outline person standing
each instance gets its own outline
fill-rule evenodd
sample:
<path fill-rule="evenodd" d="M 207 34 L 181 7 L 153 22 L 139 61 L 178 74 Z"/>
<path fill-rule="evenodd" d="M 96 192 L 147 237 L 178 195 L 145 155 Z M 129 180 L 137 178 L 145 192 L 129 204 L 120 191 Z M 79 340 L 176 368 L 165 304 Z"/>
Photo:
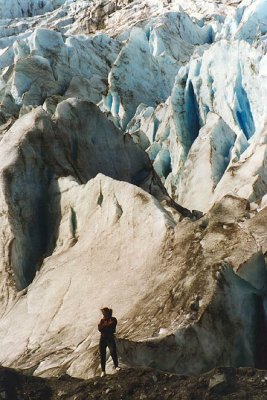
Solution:
<path fill-rule="evenodd" d="M 117 319 L 114 317 L 112 317 L 112 309 L 105 307 L 101 310 L 103 317 L 98 325 L 98 329 L 101 334 L 100 338 L 99 347 L 101 362 L 101 377 L 106 376 L 105 366 L 106 368 L 106 348 L 108 347 L 113 361 L 114 367 L 118 372 L 121 368 L 118 365 L 118 359 L 117 355 L 116 344 L 114 335 L 116 331 Z"/>

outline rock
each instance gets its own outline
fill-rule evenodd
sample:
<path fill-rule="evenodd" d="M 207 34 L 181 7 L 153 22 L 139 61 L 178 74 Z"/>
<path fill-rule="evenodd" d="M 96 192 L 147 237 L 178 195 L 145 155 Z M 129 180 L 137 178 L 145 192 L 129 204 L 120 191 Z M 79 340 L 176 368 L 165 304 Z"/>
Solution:
<path fill-rule="evenodd" d="M 146 395 L 142 393 L 139 398 L 141 400 L 147 399 L 147 396 Z"/>
<path fill-rule="evenodd" d="M 59 390 L 57 393 L 57 396 L 60 397 L 58 398 L 63 397 L 67 395 L 67 392 L 63 390 Z"/>
<path fill-rule="evenodd" d="M 214 377 L 213 375 L 209 381 L 209 390 L 214 393 L 219 394 L 223 394 L 226 390 L 228 385 L 226 377 L 224 374 L 215 374 Z"/>

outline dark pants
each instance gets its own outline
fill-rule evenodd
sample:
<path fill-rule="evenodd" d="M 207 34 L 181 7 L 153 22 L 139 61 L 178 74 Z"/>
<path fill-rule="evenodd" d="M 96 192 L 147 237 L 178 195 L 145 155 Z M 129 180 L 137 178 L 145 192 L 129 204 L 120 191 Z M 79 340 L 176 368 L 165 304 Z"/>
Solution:
<path fill-rule="evenodd" d="M 101 367 L 102 371 L 105 371 L 106 359 L 106 349 L 108 346 L 114 365 L 115 368 L 118 367 L 118 359 L 117 355 L 115 339 L 114 336 L 110 336 L 112 337 L 101 337 L 100 340 L 99 344 L 99 348 L 101 359 Z"/>

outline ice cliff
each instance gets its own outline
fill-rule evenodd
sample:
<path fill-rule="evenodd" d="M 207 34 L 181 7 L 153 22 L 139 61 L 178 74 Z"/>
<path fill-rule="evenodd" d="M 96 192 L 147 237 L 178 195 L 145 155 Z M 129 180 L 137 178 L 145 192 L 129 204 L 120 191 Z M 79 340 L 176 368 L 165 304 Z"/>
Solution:
<path fill-rule="evenodd" d="M 264 0 L 225 1 L 181 0 L 87 1 L 78 0 L 56 1 L 10 0 L 8 4 L 0 0 L 0 292 L 0 364 L 33 371 L 36 375 L 51 376 L 67 373 L 79 377 L 88 377 L 98 372 L 97 339 L 96 325 L 100 306 L 112 306 L 119 321 L 118 346 L 121 361 L 127 365 L 150 366 L 180 373 L 198 373 L 220 365 L 266 367 L 265 355 L 267 276 L 266 264 L 267 120 L 266 98 L 267 86 L 267 5 Z"/>

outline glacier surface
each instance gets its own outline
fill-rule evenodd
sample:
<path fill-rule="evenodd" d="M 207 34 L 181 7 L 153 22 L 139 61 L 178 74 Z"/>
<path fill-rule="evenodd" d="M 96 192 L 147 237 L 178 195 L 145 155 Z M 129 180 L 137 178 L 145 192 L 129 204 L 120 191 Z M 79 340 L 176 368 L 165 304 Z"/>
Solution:
<path fill-rule="evenodd" d="M 258 357 L 265 322 L 267 290 L 266 256 L 267 168 L 267 3 L 263 0 L 167 0 L 121 0 L 115 1 L 101 0 L 10 0 L 8 6 L 0 0 L 0 293 L 0 362 L 6 365 L 35 371 L 35 375 L 52 376 L 64 373 L 86 378 L 98 372 L 95 322 L 99 308 L 106 304 L 114 307 L 121 322 L 118 341 L 119 355 L 125 364 L 150 366 L 181 373 L 196 373 L 218 365 L 261 366 Z M 110 300 L 110 290 L 116 294 Z"/>
<path fill-rule="evenodd" d="M 50 2 L 23 2 L 17 20 L 5 10 L 0 11 L 0 65 L 2 73 L 0 79 L 0 110 L 3 130 L 19 116 L 40 105 L 52 111 L 61 99 L 76 97 L 92 101 L 102 109 L 122 132 L 129 132 L 135 141 L 147 151 L 156 170 L 170 194 L 185 207 L 207 211 L 216 200 L 229 192 L 239 194 L 238 182 L 229 177 L 229 169 L 237 169 L 256 145 L 264 141 L 266 114 L 265 102 L 267 67 L 266 42 L 266 5 L 264 0 L 220 3 L 196 1 L 142 2 L 137 0 L 133 2 L 82 1 Z M 212 156 L 209 169 L 217 171 L 210 194 L 204 198 L 193 198 L 199 192 L 197 181 L 201 187 L 201 179 L 188 179 L 188 165 L 198 169 L 190 160 L 199 142 L 198 138 L 210 118 L 209 113 L 217 115 L 235 134 L 234 142 L 216 136 L 220 147 L 221 140 L 232 144 L 226 152 L 224 145 L 217 158 Z M 246 197 L 259 203 L 265 189 L 263 178 L 261 190 L 247 190 Z M 253 179 L 257 180 L 260 166 L 252 171 Z M 9 9 L 18 14 L 19 2 Z M 220 185 L 221 179 L 228 184 Z"/>

